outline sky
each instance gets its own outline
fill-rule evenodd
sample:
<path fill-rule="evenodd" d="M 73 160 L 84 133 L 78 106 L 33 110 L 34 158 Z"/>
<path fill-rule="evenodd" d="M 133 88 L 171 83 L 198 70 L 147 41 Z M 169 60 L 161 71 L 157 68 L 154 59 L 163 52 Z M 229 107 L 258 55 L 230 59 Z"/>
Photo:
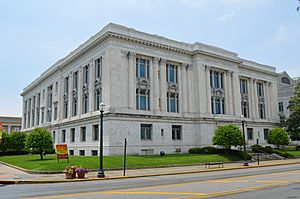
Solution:
<path fill-rule="evenodd" d="M 277 72 L 287 71 L 291 77 L 300 76 L 300 13 L 296 11 L 299 0 L 158 0 L 25 0 L 0 0 L 0 116 L 22 116 L 22 99 L 20 95 L 23 89 L 54 63 L 65 56 L 99 31 L 110 22 L 119 24 L 145 32 L 159 35 L 182 42 L 192 43 L 199 42 L 219 47 L 238 53 L 239 57 L 275 67 Z"/>

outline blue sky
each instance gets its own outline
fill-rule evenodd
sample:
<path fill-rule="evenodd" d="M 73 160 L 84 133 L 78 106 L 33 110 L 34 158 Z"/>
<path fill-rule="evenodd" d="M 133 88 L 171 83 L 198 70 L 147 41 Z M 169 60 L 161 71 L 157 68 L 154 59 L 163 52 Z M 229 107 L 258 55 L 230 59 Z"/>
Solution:
<path fill-rule="evenodd" d="M 276 67 L 278 72 L 285 70 L 293 77 L 300 76 L 300 13 L 296 12 L 298 0 L 154 0 L 42 0 L 0 0 L 0 94 L 0 115 L 21 116 L 22 110 L 22 99 L 20 95 L 24 87 L 30 83 L 55 62 L 66 55 L 110 22 L 117 23 L 146 32 L 163 36 L 180 41 L 192 43 L 197 41 L 203 43 L 220 47 L 238 53 L 240 57 Z"/>

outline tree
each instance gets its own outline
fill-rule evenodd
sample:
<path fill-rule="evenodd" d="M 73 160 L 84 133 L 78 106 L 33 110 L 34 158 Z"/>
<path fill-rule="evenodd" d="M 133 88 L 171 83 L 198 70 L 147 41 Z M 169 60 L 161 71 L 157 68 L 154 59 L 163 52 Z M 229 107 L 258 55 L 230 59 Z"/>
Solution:
<path fill-rule="evenodd" d="M 295 88 L 295 93 L 294 95 L 289 102 L 290 105 L 287 107 L 290 109 L 291 113 L 290 117 L 286 120 L 286 128 L 289 133 L 292 140 L 300 140 L 300 100 L 300 81 L 299 81 Z"/>
<path fill-rule="evenodd" d="M 297 8 L 298 13 L 300 10 L 300 0 L 298 0 L 299 6 Z"/>
<path fill-rule="evenodd" d="M 242 133 L 239 127 L 229 124 L 231 125 L 220 126 L 217 128 L 215 132 L 212 140 L 214 145 L 218 145 L 222 146 L 227 149 L 230 149 L 232 145 L 233 146 L 241 146 L 243 143 L 243 138 Z"/>
<path fill-rule="evenodd" d="M 0 144 L 0 150 L 1 152 L 5 152 L 9 150 L 11 147 L 11 137 L 7 132 L 3 132 L 2 135 L 2 142 Z"/>
<path fill-rule="evenodd" d="M 24 150 L 25 149 L 26 133 L 22 132 L 13 132 L 11 135 L 11 148 L 13 151 L 20 152 Z"/>
<path fill-rule="evenodd" d="M 46 150 L 52 150 L 53 148 L 52 136 L 48 130 L 43 128 L 36 128 L 27 136 L 26 141 L 26 148 L 28 149 L 32 148 L 32 149 L 40 154 L 40 159 L 43 160 L 43 152 Z"/>
<path fill-rule="evenodd" d="M 282 128 L 274 128 L 269 131 L 268 136 L 267 142 L 270 144 L 272 144 L 279 149 L 280 145 L 288 145 L 289 141 L 289 138 L 287 132 Z"/>

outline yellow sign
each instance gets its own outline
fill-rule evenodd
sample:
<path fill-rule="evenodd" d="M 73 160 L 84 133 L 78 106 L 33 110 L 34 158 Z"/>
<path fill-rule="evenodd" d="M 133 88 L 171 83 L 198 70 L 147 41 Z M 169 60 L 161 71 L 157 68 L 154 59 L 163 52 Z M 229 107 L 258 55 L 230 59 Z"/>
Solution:
<path fill-rule="evenodd" d="M 58 161 L 60 160 L 58 159 L 68 159 L 68 151 L 67 144 L 57 144 L 56 147 L 56 153 Z"/>

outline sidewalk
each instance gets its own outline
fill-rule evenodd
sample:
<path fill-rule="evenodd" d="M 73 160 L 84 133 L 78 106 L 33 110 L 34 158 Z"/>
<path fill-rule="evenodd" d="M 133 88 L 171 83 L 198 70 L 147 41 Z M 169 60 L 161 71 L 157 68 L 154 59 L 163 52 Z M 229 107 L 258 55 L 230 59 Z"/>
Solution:
<path fill-rule="evenodd" d="M 0 184 L 22 184 L 45 183 L 70 182 L 77 181 L 105 180 L 142 177 L 155 176 L 165 175 L 194 173 L 207 172 L 219 171 L 223 170 L 244 169 L 250 168 L 272 166 L 276 166 L 290 164 L 300 164 L 300 159 L 289 159 L 287 160 L 282 160 L 262 161 L 258 167 L 257 162 L 251 162 L 248 167 L 242 166 L 243 163 L 224 163 L 224 168 L 218 168 L 218 166 L 211 166 L 211 168 L 207 168 L 203 165 L 182 166 L 172 167 L 159 168 L 143 169 L 138 169 L 126 170 L 126 176 L 123 176 L 123 170 L 113 171 L 105 171 L 106 178 L 97 178 L 97 172 L 93 172 L 87 173 L 85 179 L 65 179 L 65 174 L 30 174 L 24 171 L 19 170 L 5 165 L 0 163 Z"/>

